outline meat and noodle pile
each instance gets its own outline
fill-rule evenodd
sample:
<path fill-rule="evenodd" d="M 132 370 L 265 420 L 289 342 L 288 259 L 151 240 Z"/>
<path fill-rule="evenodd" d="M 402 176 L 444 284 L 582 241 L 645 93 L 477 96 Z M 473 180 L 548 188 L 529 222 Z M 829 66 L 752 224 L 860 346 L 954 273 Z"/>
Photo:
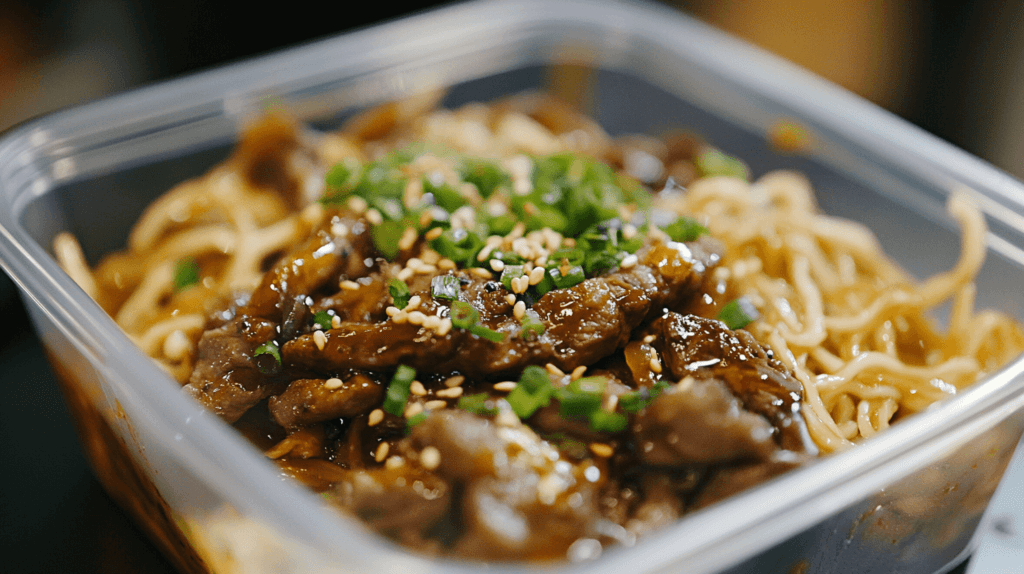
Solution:
<path fill-rule="evenodd" d="M 271 113 L 247 130 L 231 157 L 205 175 L 174 187 L 146 210 L 124 249 L 89 269 L 72 235 L 59 235 L 54 251 L 70 274 L 194 398 L 253 440 L 282 470 L 386 536 L 422 552 L 485 560 L 584 559 L 613 543 L 627 544 L 677 518 L 826 453 L 845 448 L 962 389 L 1016 356 L 1024 346 L 1020 328 L 1004 315 L 973 309 L 973 281 L 985 254 L 983 218 L 968 200 L 955 195 L 948 207 L 963 229 L 963 249 L 954 269 L 918 284 L 882 254 L 872 234 L 857 224 L 818 213 L 808 181 L 795 173 L 771 173 L 751 182 L 745 164 L 689 134 L 610 137 L 591 120 L 542 95 L 530 94 L 443 111 L 428 97 L 382 106 L 355 117 L 338 133 L 314 132 Z M 939 332 L 927 310 L 952 300 L 948 332 Z"/>

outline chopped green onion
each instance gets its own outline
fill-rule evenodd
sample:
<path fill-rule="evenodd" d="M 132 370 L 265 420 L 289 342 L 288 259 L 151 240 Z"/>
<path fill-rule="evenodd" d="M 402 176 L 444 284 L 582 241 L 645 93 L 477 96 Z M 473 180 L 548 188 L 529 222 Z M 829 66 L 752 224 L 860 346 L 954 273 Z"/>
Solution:
<path fill-rule="evenodd" d="M 607 380 L 601 377 L 585 377 L 572 382 L 565 387 L 557 391 L 556 395 L 560 402 L 560 412 L 563 417 L 573 417 L 580 416 L 587 417 L 596 410 L 600 409 Z"/>
<path fill-rule="evenodd" d="M 524 388 L 529 394 L 536 394 L 542 392 L 546 392 L 546 389 L 551 388 L 552 384 L 548 372 L 542 367 L 532 365 L 526 367 L 523 372 L 518 383 L 519 387 Z"/>
<path fill-rule="evenodd" d="M 178 261 L 174 268 L 173 279 L 174 291 L 180 291 L 190 286 L 198 283 L 200 279 L 200 270 L 198 264 L 194 259 L 189 258 Z"/>
<path fill-rule="evenodd" d="M 415 377 L 416 373 L 415 369 L 404 365 L 400 365 L 392 378 L 387 389 L 385 399 L 382 406 L 384 411 L 396 416 L 402 416 L 410 393 L 410 387 Z"/>
<path fill-rule="evenodd" d="M 536 311 L 528 310 L 521 320 L 522 331 L 521 329 L 521 338 L 524 340 L 535 340 L 541 336 L 545 331 L 545 327 Z"/>
<path fill-rule="evenodd" d="M 460 194 L 458 190 L 445 183 L 435 186 L 429 177 L 423 177 L 423 189 L 425 193 L 431 193 L 437 206 L 451 213 L 460 207 L 467 204 L 468 200 Z"/>
<path fill-rule="evenodd" d="M 577 266 L 582 265 L 585 261 L 586 255 L 583 250 L 576 248 L 569 248 L 563 247 L 548 255 L 548 261 L 556 264 L 560 264 L 564 261 L 570 266 Z"/>
<path fill-rule="evenodd" d="M 434 298 L 444 299 L 450 301 L 458 299 L 460 284 L 459 278 L 451 274 L 436 276 L 431 280 L 431 293 Z"/>
<path fill-rule="evenodd" d="M 488 393 L 483 392 L 472 395 L 465 395 L 460 397 L 457 405 L 459 409 L 481 416 L 494 416 L 498 414 L 498 410 L 490 399 Z"/>
<path fill-rule="evenodd" d="M 546 397 L 532 395 L 520 387 L 516 387 L 506 398 L 513 411 L 519 418 L 524 420 L 530 417 L 537 410 L 550 402 L 550 396 Z M 548 403 L 543 402 L 546 399 Z"/>
<path fill-rule="evenodd" d="M 522 419 L 527 419 L 538 409 L 549 404 L 551 396 L 555 391 L 554 387 L 546 370 L 538 366 L 528 366 L 523 372 L 517 385 L 506 398 L 515 413 Z"/>
<path fill-rule="evenodd" d="M 512 279 L 517 279 L 524 275 L 524 267 L 521 265 L 506 265 L 503 270 L 500 279 L 501 283 L 509 292 L 513 292 L 512 285 Z"/>
<path fill-rule="evenodd" d="M 749 299 L 742 297 L 728 303 L 721 308 L 716 318 L 726 324 L 729 329 L 734 330 L 740 329 L 759 318 L 759 313 Z"/>
<path fill-rule="evenodd" d="M 594 252 L 587 255 L 584 268 L 587 276 L 597 276 L 614 269 L 618 267 L 620 260 L 616 255 L 608 252 Z"/>
<path fill-rule="evenodd" d="M 451 308 L 450 317 L 453 327 L 463 329 L 469 329 L 479 321 L 479 311 L 470 304 L 462 301 L 453 301 Z"/>
<path fill-rule="evenodd" d="M 499 165 L 492 161 L 470 159 L 466 158 L 459 172 L 464 180 L 475 185 L 481 196 L 485 199 L 492 195 L 496 188 L 509 182 L 510 176 L 502 170 Z"/>
<path fill-rule="evenodd" d="M 630 391 L 619 396 L 618 405 L 624 412 L 633 413 L 638 412 L 647 406 L 650 397 L 645 388 L 638 391 Z"/>
<path fill-rule="evenodd" d="M 428 417 L 428 412 L 424 411 L 417 414 L 413 416 L 408 418 L 406 422 L 407 427 L 407 431 L 413 427 L 425 421 Z"/>
<path fill-rule="evenodd" d="M 579 266 L 571 266 L 563 276 L 560 267 L 549 268 L 548 272 L 557 288 L 568 288 L 576 285 L 584 281 L 585 275 L 583 268 Z"/>
<path fill-rule="evenodd" d="M 475 258 L 484 245 L 484 241 L 477 233 L 460 228 L 448 228 L 440 236 L 430 241 L 430 246 L 443 257 L 450 259 L 463 267 L 467 267 L 475 264 Z"/>
<path fill-rule="evenodd" d="M 394 260 L 400 250 L 398 245 L 405 231 L 406 225 L 398 221 L 388 220 L 382 222 L 378 225 L 371 226 L 371 235 L 374 245 L 381 254 L 388 260 Z"/>
<path fill-rule="evenodd" d="M 746 180 L 749 178 L 749 171 L 746 165 L 738 159 L 727 155 L 716 149 L 708 149 L 696 157 L 695 164 L 702 176 L 726 176 L 735 177 Z"/>
<path fill-rule="evenodd" d="M 662 229 L 674 242 L 687 242 L 696 240 L 700 236 L 708 234 L 710 230 L 690 217 L 682 216 L 672 223 Z"/>
<path fill-rule="evenodd" d="M 331 314 L 326 311 L 320 311 L 315 313 L 313 319 L 313 324 L 314 328 L 324 329 L 323 330 L 331 328 L 333 317 Z"/>
<path fill-rule="evenodd" d="M 252 354 L 258 370 L 262 373 L 267 375 L 276 373 L 280 368 L 282 361 L 278 344 L 274 341 L 270 340 L 257 347 Z"/>
<path fill-rule="evenodd" d="M 476 324 L 468 328 L 469 332 L 481 338 L 486 339 L 492 342 L 500 342 L 504 341 L 506 334 L 494 330 L 481 324 Z"/>
<path fill-rule="evenodd" d="M 408 304 L 410 297 L 410 293 L 408 285 L 404 281 L 394 278 L 389 281 L 389 292 L 394 302 L 394 306 L 400 309 L 404 309 Z"/>
<path fill-rule="evenodd" d="M 589 416 L 589 420 L 591 429 L 598 432 L 602 432 L 617 433 L 625 430 L 628 423 L 628 419 L 624 414 L 604 411 L 599 409 L 592 412 Z"/>

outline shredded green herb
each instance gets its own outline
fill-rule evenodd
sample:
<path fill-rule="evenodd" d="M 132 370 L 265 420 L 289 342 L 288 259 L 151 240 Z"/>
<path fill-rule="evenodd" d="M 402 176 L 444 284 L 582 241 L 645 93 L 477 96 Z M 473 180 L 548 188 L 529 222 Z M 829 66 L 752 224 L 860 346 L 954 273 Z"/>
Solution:
<path fill-rule="evenodd" d="M 174 291 L 180 291 L 192 285 L 197 284 L 200 280 L 200 270 L 197 263 L 194 259 L 188 258 L 177 262 L 174 268 L 173 279 Z"/>
<path fill-rule="evenodd" d="M 400 365 L 392 378 L 387 389 L 385 399 L 382 406 L 383 410 L 388 413 L 397 416 L 401 416 L 404 412 L 406 403 L 409 397 L 411 384 L 415 378 L 416 372 L 414 368 L 404 365 Z"/>
<path fill-rule="evenodd" d="M 408 305 L 410 297 L 410 293 L 408 285 L 404 281 L 394 278 L 389 281 L 389 292 L 393 300 L 395 308 L 402 309 Z"/>
<path fill-rule="evenodd" d="M 466 330 L 475 335 L 493 342 L 502 342 L 505 338 L 506 334 L 491 329 L 483 325 L 479 324 L 480 315 L 478 310 L 470 304 L 462 301 L 453 301 L 451 308 L 450 317 L 453 327 Z"/>
<path fill-rule="evenodd" d="M 314 314 L 313 321 L 313 328 L 323 330 L 330 329 L 332 325 L 333 316 L 326 311 L 319 311 Z"/>
<path fill-rule="evenodd" d="M 551 396 L 555 391 L 554 387 L 546 370 L 537 366 L 528 366 L 523 372 L 517 385 L 506 398 L 513 410 L 520 419 L 527 419 L 538 409 L 549 404 Z"/>

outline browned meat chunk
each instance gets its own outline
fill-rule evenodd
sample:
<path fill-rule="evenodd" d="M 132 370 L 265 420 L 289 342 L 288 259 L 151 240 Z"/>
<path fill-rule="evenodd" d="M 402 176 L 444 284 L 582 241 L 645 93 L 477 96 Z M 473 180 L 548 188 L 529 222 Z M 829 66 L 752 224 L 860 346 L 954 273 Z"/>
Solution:
<path fill-rule="evenodd" d="M 383 397 L 384 389 L 381 385 L 364 375 L 358 374 L 340 383 L 339 387 L 329 388 L 324 379 L 301 379 L 293 381 L 283 393 L 270 399 L 268 404 L 270 412 L 277 423 L 286 428 L 292 428 L 340 417 L 350 417 L 365 413 L 372 409 Z"/>
<path fill-rule="evenodd" d="M 719 321 L 696 316 L 668 313 L 653 323 L 651 331 L 657 335 L 655 343 L 669 372 L 678 381 L 690 375 L 695 379 L 716 379 L 722 381 L 741 402 L 744 408 L 765 418 L 774 428 L 775 441 L 785 450 L 815 454 L 817 450 L 799 413 L 802 387 L 770 353 L 761 347 L 750 334 L 742 330 L 732 331 Z"/>
<path fill-rule="evenodd" d="M 372 528 L 404 543 L 422 547 L 432 528 L 448 513 L 451 502 L 452 491 L 449 485 L 437 475 L 407 465 L 397 469 L 377 468 L 372 470 L 342 471 L 344 478 L 333 487 L 333 495 L 338 503 L 366 522 Z"/>

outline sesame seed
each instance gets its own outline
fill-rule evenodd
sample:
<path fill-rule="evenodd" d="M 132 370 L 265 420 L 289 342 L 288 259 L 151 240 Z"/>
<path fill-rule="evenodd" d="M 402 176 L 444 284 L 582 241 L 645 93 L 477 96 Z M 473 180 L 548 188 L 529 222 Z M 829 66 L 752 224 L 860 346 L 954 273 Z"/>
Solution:
<path fill-rule="evenodd" d="M 622 229 L 623 238 L 627 240 L 634 238 L 637 234 L 638 230 L 634 225 L 630 224 L 625 224 Z"/>
<path fill-rule="evenodd" d="M 566 375 L 563 371 L 553 364 L 548 362 L 545 366 L 545 369 L 551 374 L 560 377 Z"/>
<path fill-rule="evenodd" d="M 538 212 L 538 208 L 531 202 L 526 202 L 523 206 L 523 211 L 528 215 L 532 215 Z"/>
<path fill-rule="evenodd" d="M 177 361 L 185 358 L 189 350 L 190 344 L 182 329 L 176 329 L 165 338 L 163 345 L 163 354 L 169 359 Z"/>
<path fill-rule="evenodd" d="M 505 238 L 514 239 L 522 237 L 525 233 L 526 227 L 524 222 L 520 221 L 521 222 L 517 222 L 511 231 Z"/>
<path fill-rule="evenodd" d="M 597 456 L 605 458 L 611 457 L 614 453 L 614 451 L 610 445 L 603 443 L 590 443 L 589 448 L 591 452 Z"/>
<path fill-rule="evenodd" d="M 367 210 L 368 206 L 366 200 L 360 197 L 356 196 L 352 196 L 348 201 L 348 207 L 356 213 L 361 214 Z"/>
<path fill-rule="evenodd" d="M 425 403 L 424 408 L 427 410 L 434 410 L 444 408 L 447 406 L 447 402 L 444 400 L 432 400 Z"/>
<path fill-rule="evenodd" d="M 404 412 L 404 417 L 407 419 L 415 416 L 423 412 L 424 408 L 422 403 L 412 403 L 407 406 Z"/>
<path fill-rule="evenodd" d="M 415 271 L 411 268 L 407 267 L 398 272 L 397 278 L 403 281 L 408 281 L 413 275 Z"/>
<path fill-rule="evenodd" d="M 456 398 L 460 397 L 463 393 L 463 388 L 460 386 L 453 387 L 437 391 L 436 396 L 444 398 Z"/>
<path fill-rule="evenodd" d="M 524 301 L 518 301 L 513 308 L 513 316 L 517 319 L 521 320 L 525 314 L 526 309 Z"/>
<path fill-rule="evenodd" d="M 506 302 L 510 305 L 514 305 L 516 302 L 516 298 L 514 294 L 508 293 L 505 298 Z"/>
<path fill-rule="evenodd" d="M 433 240 L 439 238 L 442 234 L 444 230 L 440 227 L 436 227 L 429 230 L 425 235 L 425 239 L 429 240 Z"/>
<path fill-rule="evenodd" d="M 394 317 L 401 313 L 401 310 L 394 306 L 388 306 L 385 311 L 388 316 L 393 318 Z"/>
<path fill-rule="evenodd" d="M 331 326 L 333 329 L 337 329 L 341 327 L 341 320 L 339 316 L 335 315 L 332 318 L 331 322 Z"/>
<path fill-rule="evenodd" d="M 435 265 L 440 261 L 441 257 L 439 253 L 431 249 L 425 249 L 420 256 L 424 263 L 431 265 Z"/>
<path fill-rule="evenodd" d="M 371 411 L 369 415 L 367 424 L 371 427 L 376 425 L 383 421 L 384 415 L 383 410 L 378 408 Z"/>
<path fill-rule="evenodd" d="M 477 256 L 478 261 L 482 262 L 488 259 L 495 247 L 488 245 L 486 245 Z"/>
<path fill-rule="evenodd" d="M 537 285 L 544 280 L 545 273 L 545 269 L 542 267 L 536 267 L 530 272 L 529 279 L 529 285 Z"/>
<path fill-rule="evenodd" d="M 437 273 L 437 267 L 434 265 L 423 263 L 416 269 L 416 273 L 423 275 L 431 275 Z"/>
<path fill-rule="evenodd" d="M 411 227 L 407 227 L 404 231 L 402 236 L 398 243 L 399 249 L 403 251 L 411 249 L 414 245 L 418 236 L 418 235 L 415 229 Z"/>
<path fill-rule="evenodd" d="M 420 454 L 420 463 L 422 467 L 428 470 L 433 470 L 437 468 L 441 461 L 441 455 L 438 449 L 432 446 L 427 446 Z"/>
<path fill-rule="evenodd" d="M 694 384 L 695 380 L 692 376 L 688 375 L 677 383 L 677 388 L 684 391 L 689 389 Z"/>
<path fill-rule="evenodd" d="M 408 322 L 414 325 L 423 325 L 426 318 L 425 314 L 419 311 L 414 311 L 408 314 Z"/>
<path fill-rule="evenodd" d="M 489 247 L 493 250 L 501 245 L 503 241 L 502 237 L 495 235 L 491 235 L 485 240 L 485 245 Z"/>
<path fill-rule="evenodd" d="M 375 454 L 375 461 L 379 463 L 385 460 L 388 454 L 389 450 L 389 443 L 385 442 L 381 442 L 378 447 Z"/>
<path fill-rule="evenodd" d="M 490 279 L 493 277 L 490 271 L 486 269 L 478 267 L 474 267 L 471 272 L 475 275 L 481 278 L 486 279 Z"/>
<path fill-rule="evenodd" d="M 453 270 L 457 268 L 457 264 L 453 261 L 449 259 L 445 258 L 440 260 L 437 264 L 438 268 L 445 271 L 449 270 Z"/>
<path fill-rule="evenodd" d="M 643 338 L 643 343 L 648 344 L 649 344 L 656 340 L 656 335 L 650 334 L 652 335 L 648 335 Z"/>
<path fill-rule="evenodd" d="M 326 341 L 326 337 L 322 330 L 318 330 L 313 333 L 314 342 L 318 349 L 322 351 L 325 347 Z"/>
<path fill-rule="evenodd" d="M 662 373 L 662 366 L 660 361 L 655 351 L 650 360 L 650 369 L 655 373 Z"/>
<path fill-rule="evenodd" d="M 385 464 L 385 468 L 389 470 L 395 470 L 404 466 L 404 459 L 399 456 L 392 456 L 386 460 Z"/>
<path fill-rule="evenodd" d="M 604 410 L 611 412 L 615 412 L 614 411 L 618 405 L 619 399 L 618 395 L 609 395 L 605 401 Z"/>
<path fill-rule="evenodd" d="M 562 239 L 562 245 L 569 248 L 572 248 L 576 246 L 576 240 L 570 237 L 566 237 Z"/>
<path fill-rule="evenodd" d="M 504 270 L 505 265 L 503 261 L 498 259 L 491 259 L 489 264 L 492 270 L 496 272 L 500 272 Z"/>
<path fill-rule="evenodd" d="M 465 380 L 465 377 L 461 375 L 457 375 L 447 378 L 444 383 L 448 388 L 452 388 L 460 386 Z"/>
<path fill-rule="evenodd" d="M 422 298 L 418 295 L 413 295 L 409 300 L 407 305 L 403 310 L 408 312 L 413 310 L 418 309 L 422 302 Z"/>
<path fill-rule="evenodd" d="M 494 384 L 492 388 L 497 391 L 502 392 L 509 392 L 513 390 L 517 387 L 518 383 L 515 381 L 505 381 Z"/>
<path fill-rule="evenodd" d="M 406 265 L 407 267 L 412 269 L 416 271 L 423 265 L 423 261 L 416 257 L 414 257 L 409 259 Z"/>
<path fill-rule="evenodd" d="M 588 366 L 582 365 L 577 367 L 572 371 L 571 376 L 571 380 L 575 381 L 582 377 L 586 371 Z"/>
<path fill-rule="evenodd" d="M 383 215 L 376 209 L 375 208 L 367 210 L 366 215 L 367 220 L 374 225 L 379 225 L 383 223 Z"/>
<path fill-rule="evenodd" d="M 342 289 L 349 290 L 357 290 L 361 287 L 357 282 L 350 280 L 342 281 L 340 285 Z"/>
<path fill-rule="evenodd" d="M 512 279 L 511 284 L 514 293 L 520 294 L 525 293 L 529 286 L 529 279 L 526 275 L 521 277 Z"/>
<path fill-rule="evenodd" d="M 421 382 L 414 380 L 410 386 L 410 392 L 415 395 L 419 396 L 423 396 L 427 395 L 427 391 Z"/>
<path fill-rule="evenodd" d="M 435 331 L 438 336 L 444 336 L 448 334 L 451 330 L 453 326 L 450 318 L 443 318 L 439 326 Z"/>
<path fill-rule="evenodd" d="M 520 424 L 520 420 L 514 412 L 510 411 L 503 411 L 495 418 L 495 422 L 498 426 L 509 427 L 515 427 Z"/>
<path fill-rule="evenodd" d="M 435 315 L 428 315 L 424 320 L 423 325 L 425 328 L 436 331 L 441 323 L 441 318 Z"/>
<path fill-rule="evenodd" d="M 336 222 L 332 224 L 331 229 L 332 234 L 338 237 L 342 238 L 347 236 L 349 231 L 347 226 L 340 222 Z"/>
<path fill-rule="evenodd" d="M 342 383 L 341 379 L 334 377 L 335 378 L 330 378 L 325 381 L 324 387 L 330 390 L 333 390 L 341 387 L 343 383 Z"/>
<path fill-rule="evenodd" d="M 636 255 L 630 254 L 623 259 L 620 265 L 621 269 L 628 269 L 634 267 L 638 263 L 638 259 Z"/>

